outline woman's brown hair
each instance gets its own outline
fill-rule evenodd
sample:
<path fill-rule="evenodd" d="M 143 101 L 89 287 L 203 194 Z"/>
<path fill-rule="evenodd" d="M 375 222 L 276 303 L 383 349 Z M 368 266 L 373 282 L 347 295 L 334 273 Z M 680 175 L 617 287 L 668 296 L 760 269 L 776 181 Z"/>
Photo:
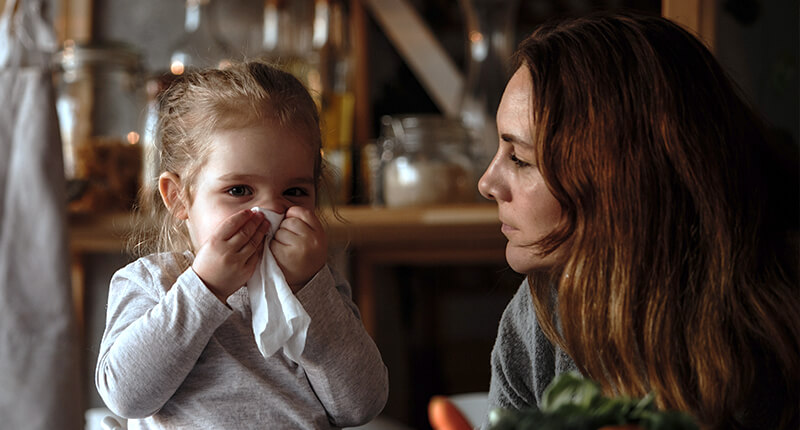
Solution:
<path fill-rule="evenodd" d="M 775 172 L 762 123 L 702 42 L 665 18 L 620 14 L 599 14 L 542 25 L 519 45 L 515 66 L 528 68 L 532 78 L 532 128 L 540 171 L 564 210 L 561 226 L 540 242 L 547 253 L 562 245 L 571 247 L 556 277 L 558 293 L 554 302 L 548 282 L 534 274 L 529 278 L 538 320 L 551 340 L 567 351 L 584 374 L 598 381 L 609 394 L 641 396 L 654 390 L 660 407 L 688 411 L 707 429 L 797 427 L 800 404 L 800 304 L 795 253 L 786 261 L 785 232 L 797 222 L 797 212 L 782 218 L 770 208 L 770 202 L 788 198 L 797 207 L 796 176 L 789 178 L 791 192 L 783 196 L 770 180 Z"/>
<path fill-rule="evenodd" d="M 199 69 L 176 78 L 159 98 L 159 119 L 156 132 L 158 148 L 159 172 L 174 172 L 181 180 L 184 195 L 191 201 L 195 176 L 205 163 L 210 149 L 210 139 L 214 132 L 251 126 L 267 120 L 279 127 L 289 128 L 300 138 L 285 144 L 309 144 L 315 151 L 315 187 L 324 194 L 330 181 L 321 152 L 321 135 L 319 114 L 314 100 L 301 82 L 288 72 L 266 62 L 253 61 L 232 64 L 224 69 Z M 146 178 L 140 193 L 137 224 L 129 242 L 129 252 L 136 257 L 158 252 L 183 252 L 191 249 L 191 241 L 184 222 L 174 217 L 162 202 L 158 187 L 158 177 Z"/>

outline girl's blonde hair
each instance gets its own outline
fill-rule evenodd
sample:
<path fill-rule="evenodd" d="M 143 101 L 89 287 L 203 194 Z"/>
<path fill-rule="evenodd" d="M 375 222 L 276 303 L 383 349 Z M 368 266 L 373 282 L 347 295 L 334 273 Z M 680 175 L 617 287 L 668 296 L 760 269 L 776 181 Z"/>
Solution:
<path fill-rule="evenodd" d="M 800 293 L 798 289 L 796 247 L 786 252 L 786 232 L 797 224 L 797 177 L 777 178 L 779 161 L 797 164 L 797 158 L 772 159 L 761 122 L 702 43 L 674 23 L 659 17 L 601 14 L 541 26 L 517 48 L 516 65 L 529 69 L 532 79 L 532 131 L 537 151 L 537 165 L 565 214 L 561 227 L 539 243 L 549 254 L 562 245 L 571 247 L 556 279 L 557 299 L 553 300 L 552 287 L 543 276 L 530 276 L 537 318 L 548 336 L 569 353 L 584 374 L 600 382 L 608 393 L 641 396 L 654 390 L 660 407 L 684 410 L 696 416 L 704 428 L 797 428 L 800 405 Z M 769 205 L 788 199 L 782 211 Z"/>
<path fill-rule="evenodd" d="M 259 61 L 235 63 L 224 69 L 205 69 L 193 71 L 177 78 L 159 98 L 159 119 L 156 132 L 159 158 L 159 173 L 172 172 L 180 178 L 182 186 L 182 196 L 191 202 L 193 184 L 198 172 L 206 162 L 210 149 L 211 136 L 214 132 L 247 127 L 269 120 L 281 127 L 288 128 L 315 149 L 314 178 L 318 196 L 327 191 L 327 173 L 321 154 L 321 135 L 319 115 L 315 102 L 303 84 L 291 74 L 273 65 Z M 140 194 L 135 229 L 129 243 L 129 252 L 137 257 L 159 252 L 183 252 L 191 249 L 191 241 L 185 223 L 173 216 L 162 202 L 157 178 L 145 178 Z M 285 144 L 297 144 L 293 140 Z"/>

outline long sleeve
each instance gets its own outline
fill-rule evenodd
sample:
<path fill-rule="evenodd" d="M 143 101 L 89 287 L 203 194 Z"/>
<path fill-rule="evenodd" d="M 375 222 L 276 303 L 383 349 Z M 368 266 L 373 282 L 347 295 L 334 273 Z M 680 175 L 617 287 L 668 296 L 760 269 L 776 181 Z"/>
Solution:
<path fill-rule="evenodd" d="M 384 407 L 388 397 L 388 373 L 377 347 L 364 328 L 357 308 L 351 299 L 350 284 L 326 266 L 296 295 L 311 318 L 305 349 L 301 357 L 300 364 L 304 369 L 314 391 L 324 406 L 332 422 L 338 426 L 353 426 L 362 424 L 374 418 Z"/>
<path fill-rule="evenodd" d="M 142 418 L 154 414 L 170 399 L 192 369 L 215 330 L 232 312 L 213 295 L 191 269 L 186 269 L 172 285 L 169 275 L 157 276 L 140 260 L 118 271 L 111 280 L 107 313 L 107 325 L 101 344 L 96 372 L 97 390 L 110 409 L 121 416 L 129 418 Z"/>
<path fill-rule="evenodd" d="M 96 375 L 98 391 L 111 410 L 128 419 L 129 429 L 192 428 L 284 428 L 327 429 L 364 424 L 378 414 L 385 405 L 388 391 L 387 370 L 376 347 L 362 325 L 347 282 L 337 276 L 326 266 L 296 295 L 312 319 L 300 363 L 294 363 L 281 350 L 266 359 L 259 351 L 252 328 L 252 312 L 247 288 L 243 287 L 229 297 L 226 306 L 209 291 L 189 266 L 192 254 L 163 254 L 142 258 L 120 270 L 112 277 L 106 328 L 101 344 Z"/>

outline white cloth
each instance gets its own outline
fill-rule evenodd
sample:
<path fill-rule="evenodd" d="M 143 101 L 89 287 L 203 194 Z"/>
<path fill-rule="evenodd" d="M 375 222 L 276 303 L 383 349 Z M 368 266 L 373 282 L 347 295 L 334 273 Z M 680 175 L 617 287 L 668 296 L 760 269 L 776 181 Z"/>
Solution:
<path fill-rule="evenodd" d="M 54 429 L 77 430 L 83 427 L 83 385 L 85 377 L 81 372 L 79 335 L 73 308 L 69 274 L 66 226 L 66 196 L 62 154 L 49 61 L 56 46 L 55 37 L 43 11 L 42 0 L 7 0 L 0 21 L 0 191 L 0 388 L 0 428 L 9 429 L 44 430 Z"/>
<path fill-rule="evenodd" d="M 285 355 L 297 363 L 304 349 L 308 329 L 311 319 L 288 285 L 269 247 L 269 243 L 285 215 L 255 207 L 251 210 L 263 212 L 270 224 L 270 230 L 265 240 L 265 247 L 261 263 L 247 283 L 252 313 L 252 325 L 257 345 L 264 358 L 270 357 L 282 347 Z"/>

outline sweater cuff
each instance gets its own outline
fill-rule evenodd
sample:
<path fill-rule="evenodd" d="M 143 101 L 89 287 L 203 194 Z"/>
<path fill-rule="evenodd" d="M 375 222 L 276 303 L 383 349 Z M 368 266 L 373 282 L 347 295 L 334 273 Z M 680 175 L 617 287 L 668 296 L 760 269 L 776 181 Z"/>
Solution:
<path fill-rule="evenodd" d="M 296 296 L 308 314 L 314 319 L 314 315 L 320 312 L 330 311 L 329 307 L 333 297 L 337 297 L 339 294 L 335 287 L 335 280 L 328 266 L 325 264 L 305 286 L 296 293 Z"/>
<path fill-rule="evenodd" d="M 208 320 L 208 322 L 218 326 L 228 318 L 234 311 L 226 304 L 221 302 L 213 292 L 208 288 L 190 266 L 180 275 L 175 284 L 182 292 L 193 300 L 197 309 L 202 309 L 203 318 Z"/>

